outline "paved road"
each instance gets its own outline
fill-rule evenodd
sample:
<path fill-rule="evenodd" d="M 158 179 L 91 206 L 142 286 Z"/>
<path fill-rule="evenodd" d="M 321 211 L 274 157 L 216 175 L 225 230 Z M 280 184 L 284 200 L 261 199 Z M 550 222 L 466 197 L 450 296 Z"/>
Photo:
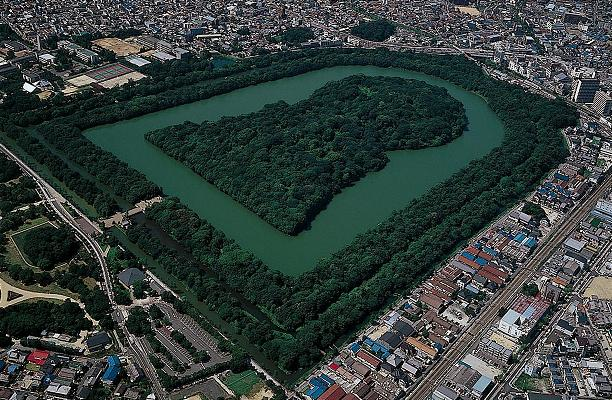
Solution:
<path fill-rule="evenodd" d="M 105 258 L 105 254 L 96 240 L 90 236 L 68 211 L 64 207 L 62 203 L 66 204 L 79 215 L 79 219 L 84 221 L 96 230 L 97 226 L 58 193 L 39 175 L 4 145 L 0 143 L 0 150 L 19 165 L 22 170 L 36 182 L 41 195 L 61 220 L 70 226 L 84 246 L 94 257 L 101 267 L 103 278 L 102 286 L 109 299 L 113 312 L 113 317 L 128 339 L 130 353 L 142 368 L 152 384 L 154 392 L 159 399 L 167 398 L 167 394 L 159 382 L 157 375 L 148 358 L 148 354 L 141 341 L 131 335 L 126 329 L 124 316 L 116 303 L 110 273 Z"/>
<path fill-rule="evenodd" d="M 548 325 L 532 342 L 534 345 L 526 352 L 523 355 L 517 363 L 509 367 L 506 373 L 503 385 L 496 385 L 493 390 L 485 396 L 485 400 L 492 399 L 496 399 L 501 395 L 510 391 L 514 388 L 512 384 L 520 375 L 523 371 L 525 363 L 532 358 L 535 353 L 539 350 L 542 343 L 551 333 L 557 323 L 567 310 L 568 304 L 563 304 L 552 317 Z M 592 280 L 593 276 L 597 274 L 598 266 L 606 260 L 612 249 L 612 241 L 608 241 L 602 248 L 590 264 L 593 269 L 585 276 L 580 276 L 578 284 L 573 291 L 573 295 L 569 298 L 570 302 L 574 299 L 576 299 L 575 295 L 580 296 L 588 286 Z"/>
<path fill-rule="evenodd" d="M 608 176 L 604 183 L 587 195 L 575 209 L 568 213 L 563 221 L 540 245 L 523 268 L 519 269 L 510 282 L 481 314 L 477 316 L 475 321 L 441 358 L 406 398 L 411 399 L 426 399 L 444 379 L 448 372 L 463 356 L 497 318 L 498 310 L 511 302 L 521 290 L 523 283 L 531 279 L 544 261 L 546 261 L 555 249 L 584 217 L 589 213 L 596 202 L 612 184 L 612 176 Z"/>

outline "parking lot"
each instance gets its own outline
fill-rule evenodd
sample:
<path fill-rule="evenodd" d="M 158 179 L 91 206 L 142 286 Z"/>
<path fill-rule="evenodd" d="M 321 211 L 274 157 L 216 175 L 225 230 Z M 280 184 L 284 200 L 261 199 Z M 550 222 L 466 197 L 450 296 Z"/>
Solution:
<path fill-rule="evenodd" d="M 169 319 L 174 329 L 182 333 L 192 344 L 198 350 L 205 350 L 209 355 L 211 359 L 202 365 L 208 367 L 220 363 L 228 361 L 230 358 L 228 354 L 223 353 L 218 349 L 216 341 L 211 335 L 199 326 L 199 324 L 190 317 L 179 313 L 169 304 L 162 302 L 158 304 L 160 309 Z"/>

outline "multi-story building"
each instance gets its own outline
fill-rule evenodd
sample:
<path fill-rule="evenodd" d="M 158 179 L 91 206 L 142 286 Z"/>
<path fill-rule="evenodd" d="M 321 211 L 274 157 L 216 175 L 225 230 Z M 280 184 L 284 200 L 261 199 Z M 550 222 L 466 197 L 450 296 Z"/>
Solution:
<path fill-rule="evenodd" d="M 83 61 L 92 64 L 96 64 L 100 61 L 97 53 L 91 50 L 82 47 L 74 43 L 64 40 L 58 41 L 58 48 L 67 50 L 70 54 L 74 54 L 78 58 Z"/>
<path fill-rule="evenodd" d="M 604 116 L 612 115 L 612 98 L 609 93 L 602 91 L 597 91 L 594 97 L 592 108 L 598 113 Z"/>
<path fill-rule="evenodd" d="M 477 349 L 486 353 L 492 357 L 500 361 L 504 364 L 508 363 L 511 357 L 512 357 L 513 351 L 490 339 L 490 338 L 484 337 L 480 342 Z"/>
<path fill-rule="evenodd" d="M 593 103 L 595 95 L 599 88 L 599 80 L 595 78 L 584 78 L 582 79 L 577 79 L 574 83 L 573 88 L 572 101 L 579 103 Z"/>
<path fill-rule="evenodd" d="M 608 222 L 612 222 L 612 201 L 604 199 L 599 199 L 595 207 L 592 211 L 591 214 L 604 220 Z"/>

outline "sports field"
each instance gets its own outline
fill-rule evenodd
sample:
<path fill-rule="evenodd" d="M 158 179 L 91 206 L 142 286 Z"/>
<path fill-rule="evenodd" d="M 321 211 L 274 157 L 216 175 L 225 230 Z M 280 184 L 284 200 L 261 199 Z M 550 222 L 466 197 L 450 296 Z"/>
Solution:
<path fill-rule="evenodd" d="M 224 381 L 227 387 L 233 391 L 236 397 L 238 397 L 249 394 L 253 388 L 257 383 L 261 382 L 261 380 L 254 370 L 249 370 L 236 374 L 232 374 L 227 377 Z"/>
<path fill-rule="evenodd" d="M 115 63 L 99 68 L 90 71 L 85 74 L 97 82 L 99 82 L 118 77 L 119 76 L 133 72 L 133 70 L 121 64 Z"/>
<path fill-rule="evenodd" d="M 612 300 L 612 277 L 599 276 L 595 277 L 589 286 L 585 291 L 584 297 L 589 297 L 595 295 L 601 299 L 605 299 Z"/>
<path fill-rule="evenodd" d="M 103 38 L 92 41 L 92 43 L 97 46 L 113 52 L 120 57 L 124 57 L 128 55 L 136 54 L 140 52 L 140 46 L 133 44 L 121 39 L 117 38 Z"/>

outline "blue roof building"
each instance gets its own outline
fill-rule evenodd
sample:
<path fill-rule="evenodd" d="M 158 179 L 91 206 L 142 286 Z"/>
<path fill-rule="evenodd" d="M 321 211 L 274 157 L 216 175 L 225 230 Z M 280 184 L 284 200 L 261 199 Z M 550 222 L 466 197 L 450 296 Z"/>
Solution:
<path fill-rule="evenodd" d="M 485 376 L 481 376 L 478 380 L 473 386 L 472 389 L 474 393 L 478 396 L 483 396 L 490 386 L 492 382 L 493 381 L 489 378 Z"/>
<path fill-rule="evenodd" d="M 488 261 L 480 257 L 479 257 L 475 259 L 475 262 L 481 266 L 485 266 L 488 262 Z"/>
<path fill-rule="evenodd" d="M 514 239 L 515 241 L 520 243 L 521 242 L 527 237 L 524 233 L 520 232 L 519 232 Z"/>
<path fill-rule="evenodd" d="M 11 364 L 7 369 L 8 374 L 11 375 L 18 371 L 19 371 L 21 366 L 17 364 Z"/>
<path fill-rule="evenodd" d="M 319 377 L 315 376 L 310 379 L 309 382 L 312 386 L 309 390 L 307 390 L 305 394 L 313 400 L 317 400 L 329 387 L 336 382 L 326 374 L 321 374 Z"/>
<path fill-rule="evenodd" d="M 118 376 L 121 371 L 121 363 L 117 355 L 110 355 L 107 360 L 108 366 L 104 373 L 102 377 L 102 382 L 106 384 L 111 384 L 115 382 Z"/>

